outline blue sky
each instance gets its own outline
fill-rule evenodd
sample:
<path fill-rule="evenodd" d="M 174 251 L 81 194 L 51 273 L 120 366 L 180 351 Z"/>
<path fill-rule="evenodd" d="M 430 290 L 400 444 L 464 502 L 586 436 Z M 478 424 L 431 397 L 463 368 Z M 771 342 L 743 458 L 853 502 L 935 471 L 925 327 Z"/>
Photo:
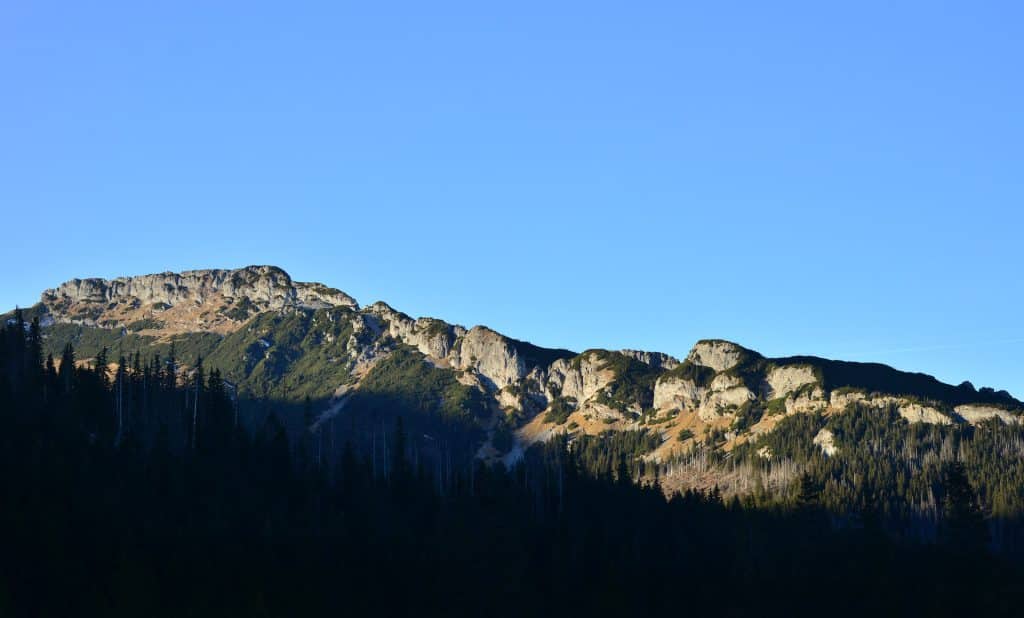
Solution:
<path fill-rule="evenodd" d="M 380 298 L 409 313 L 487 326 L 547 346 L 655 349 L 682 356 L 699 337 L 730 338 L 770 355 L 807 354 L 875 361 L 1024 394 L 1021 227 L 1024 222 L 1024 4 L 1007 2 L 756 2 L 682 3 L 525 2 L 213 3 L 56 3 L 39 0 L 0 5 L 0 211 L 5 225 L 0 307 L 33 304 L 41 290 L 69 278 L 265 263 L 281 265 L 297 279 L 329 282 L 368 303 Z"/>

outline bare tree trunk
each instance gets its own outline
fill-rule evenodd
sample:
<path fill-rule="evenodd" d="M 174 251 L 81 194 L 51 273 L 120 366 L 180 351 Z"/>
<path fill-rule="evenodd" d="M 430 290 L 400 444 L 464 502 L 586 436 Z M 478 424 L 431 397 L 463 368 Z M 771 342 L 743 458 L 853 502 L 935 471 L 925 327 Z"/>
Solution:
<path fill-rule="evenodd" d="M 197 383 L 194 392 L 193 419 L 192 428 L 192 449 L 196 450 L 196 436 L 197 428 L 199 387 Z"/>

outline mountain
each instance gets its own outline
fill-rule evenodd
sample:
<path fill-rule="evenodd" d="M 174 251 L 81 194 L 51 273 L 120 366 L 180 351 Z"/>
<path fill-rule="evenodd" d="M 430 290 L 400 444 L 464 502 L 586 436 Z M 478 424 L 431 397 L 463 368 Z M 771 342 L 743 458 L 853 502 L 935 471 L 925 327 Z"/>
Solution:
<path fill-rule="evenodd" d="M 68 342 L 74 346 L 80 359 L 93 357 L 106 347 L 109 359 L 174 355 L 186 370 L 202 358 L 206 368 L 218 368 L 235 387 L 250 414 L 273 407 L 289 419 L 292 429 L 340 421 L 371 427 L 369 419 L 404 412 L 433 432 L 458 424 L 462 429 L 460 447 L 487 461 L 513 461 L 532 445 L 566 433 L 571 439 L 641 431 L 647 438 L 642 459 L 655 464 L 680 460 L 700 448 L 727 454 L 745 445 L 758 445 L 784 421 L 800 414 L 828 418 L 850 409 L 889 410 L 912 424 L 972 426 L 994 419 L 1005 424 L 1019 424 L 1024 405 L 1003 391 L 945 384 L 928 375 L 898 371 L 886 365 L 829 360 L 810 356 L 768 358 L 734 343 L 720 340 L 699 340 L 683 361 L 659 352 L 593 349 L 582 352 L 544 348 L 500 334 L 484 326 L 465 327 L 434 318 L 413 318 L 379 301 L 363 308 L 348 294 L 323 284 L 295 282 L 284 270 L 273 266 L 253 266 L 232 270 L 201 270 L 106 279 L 74 279 L 42 293 L 40 303 L 25 312 L 41 319 L 47 352 L 57 357 Z M 772 450 L 761 445 L 758 455 L 770 459 Z M 302 404 L 313 409 L 303 417 L 296 412 Z"/>
<path fill-rule="evenodd" d="M 1016 589 L 1024 568 L 1024 428 L 1021 403 L 1007 394 L 870 364 L 806 357 L 768 358 L 729 341 L 700 340 L 682 360 L 658 352 L 546 349 L 479 327 L 467 328 L 431 318 L 414 319 L 380 302 L 363 308 L 344 292 L 322 285 L 295 282 L 279 267 L 255 267 L 72 281 L 43 293 L 40 303 L 0 321 L 0 615 L 230 615 L 662 615 L 681 612 L 733 615 L 1020 615 Z"/>

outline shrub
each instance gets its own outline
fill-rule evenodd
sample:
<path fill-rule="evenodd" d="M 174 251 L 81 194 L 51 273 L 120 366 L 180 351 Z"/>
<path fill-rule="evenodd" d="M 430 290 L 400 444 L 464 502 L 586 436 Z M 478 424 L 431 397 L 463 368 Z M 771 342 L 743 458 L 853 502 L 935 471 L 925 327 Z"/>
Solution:
<path fill-rule="evenodd" d="M 786 397 L 778 397 L 780 398 L 773 399 L 767 402 L 765 406 L 765 413 L 771 416 L 773 415 L 786 414 Z"/>
<path fill-rule="evenodd" d="M 558 425 L 564 424 L 575 409 L 574 400 L 562 397 L 558 397 L 552 401 L 544 418 L 544 422 L 554 423 Z"/>

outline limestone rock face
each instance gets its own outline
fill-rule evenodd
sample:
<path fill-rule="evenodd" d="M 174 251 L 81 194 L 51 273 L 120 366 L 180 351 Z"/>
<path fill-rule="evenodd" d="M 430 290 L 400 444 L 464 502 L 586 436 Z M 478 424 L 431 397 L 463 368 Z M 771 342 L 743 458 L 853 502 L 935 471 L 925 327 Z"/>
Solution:
<path fill-rule="evenodd" d="M 819 387 L 815 387 L 809 391 L 803 391 L 798 394 L 791 394 L 786 400 L 786 406 L 787 414 L 804 413 L 811 413 L 823 411 L 828 407 L 828 401 L 825 396 L 824 390 Z"/>
<path fill-rule="evenodd" d="M 468 330 L 463 327 L 432 318 L 413 319 L 381 302 L 376 302 L 365 310 L 377 316 L 386 324 L 387 334 L 403 343 L 414 347 L 420 352 L 440 365 L 449 367 L 456 370 L 472 372 L 487 391 L 497 392 L 509 386 L 519 384 L 525 380 L 535 383 L 534 390 L 526 390 L 525 394 L 535 398 L 545 399 L 545 395 L 541 388 L 547 381 L 548 367 L 528 366 L 527 362 L 518 352 L 512 340 L 484 326 L 475 326 Z M 503 394 L 502 407 L 516 407 L 507 394 Z"/>
<path fill-rule="evenodd" d="M 937 408 L 912 402 L 903 401 L 896 404 L 899 415 L 911 423 L 916 423 L 920 422 L 932 424 L 949 425 L 953 423 L 952 419 Z"/>
<path fill-rule="evenodd" d="M 824 454 L 828 456 L 834 456 L 838 450 L 834 442 L 834 435 L 830 430 L 822 428 L 812 440 L 813 444 L 819 446 Z"/>
<path fill-rule="evenodd" d="M 1007 424 L 1015 424 L 1020 422 L 1020 417 L 1004 409 L 991 406 L 968 404 L 955 407 L 955 412 L 962 418 L 973 425 L 991 419 L 995 418 Z"/>
<path fill-rule="evenodd" d="M 450 325 L 441 320 L 430 318 L 420 318 L 415 320 L 381 302 L 377 302 L 369 307 L 367 311 L 377 316 L 387 323 L 388 334 L 398 340 L 414 347 L 422 353 L 438 361 L 449 362 L 455 359 L 450 358 L 455 342 L 466 334 L 466 330 L 459 326 Z"/>
<path fill-rule="evenodd" d="M 680 361 L 676 358 L 664 353 L 624 349 L 620 351 L 621 354 L 627 356 L 644 363 L 656 369 L 665 370 L 670 370 L 679 366 Z"/>
<path fill-rule="evenodd" d="M 384 322 L 387 326 L 387 331 L 390 336 L 403 341 L 410 337 L 415 329 L 415 321 L 409 316 L 392 308 L 384 302 L 378 301 L 365 309 L 366 312 L 376 316 Z"/>
<path fill-rule="evenodd" d="M 698 411 L 699 417 L 705 421 L 711 420 L 745 404 L 756 399 L 755 394 L 737 377 L 725 374 L 719 374 L 714 379 L 709 390 L 705 396 Z"/>
<path fill-rule="evenodd" d="M 772 399 L 783 397 L 803 386 L 818 383 L 812 367 L 804 365 L 785 365 L 772 368 L 766 376 L 766 381 L 769 388 L 768 398 Z"/>
<path fill-rule="evenodd" d="M 453 367 L 471 369 L 488 379 L 496 390 L 517 382 L 527 375 L 527 367 L 516 351 L 505 337 L 485 327 L 475 326 L 461 338 L 459 348 L 453 356 Z"/>
<path fill-rule="evenodd" d="M 295 297 L 299 305 L 316 309 L 338 307 L 350 307 L 357 308 L 357 304 L 354 299 L 342 291 L 316 283 L 293 282 L 295 290 Z"/>
<path fill-rule="evenodd" d="M 868 394 L 861 391 L 833 391 L 830 396 L 830 407 L 841 411 L 851 404 L 862 402 L 868 399 Z"/>
<path fill-rule="evenodd" d="M 687 412 L 696 412 L 699 418 L 704 421 L 714 420 L 756 399 L 756 395 L 738 377 L 726 374 L 720 374 L 714 378 L 709 386 L 700 386 L 692 380 L 669 375 L 663 376 L 655 383 L 653 404 L 655 409 L 666 411 L 674 409 Z"/>
<path fill-rule="evenodd" d="M 708 389 L 697 386 L 692 380 L 681 379 L 662 376 L 655 384 L 653 405 L 656 409 L 665 410 L 676 408 L 683 410 L 694 410 L 698 408 Z"/>
<path fill-rule="evenodd" d="M 144 303 L 163 303 L 171 306 L 184 302 L 203 303 L 207 298 L 217 294 L 228 299 L 247 299 L 252 302 L 267 304 L 269 309 L 277 309 L 287 305 L 356 306 L 355 300 L 338 290 L 318 284 L 294 283 L 286 272 L 274 266 L 252 266 L 234 270 L 201 270 L 117 278 L 112 280 L 98 279 L 73 279 L 43 293 L 42 300 L 47 305 L 62 301 L 111 303 L 124 298 L 136 299 Z"/>
<path fill-rule="evenodd" d="M 719 340 L 699 341 L 692 349 L 687 358 L 692 363 L 712 368 L 717 372 L 725 371 L 737 365 L 746 353 L 745 349 L 733 343 Z"/>
<path fill-rule="evenodd" d="M 853 391 L 840 394 L 833 393 L 830 404 L 835 411 L 842 412 L 850 403 L 857 403 L 870 408 L 883 409 L 887 407 L 894 408 L 899 415 L 911 423 L 922 423 L 948 425 L 953 424 L 953 419 L 946 413 L 934 406 L 917 402 L 903 397 L 876 394 L 871 395 L 861 392 Z"/>
<path fill-rule="evenodd" d="M 589 400 L 608 385 L 614 377 L 614 373 L 603 368 L 604 364 L 596 353 L 582 355 L 577 362 L 561 359 L 554 362 L 548 372 L 549 383 L 557 388 L 557 395 L 575 399 L 580 402 Z"/>
<path fill-rule="evenodd" d="M 272 266 L 251 266 L 233 270 L 199 270 L 176 273 L 171 272 L 113 279 L 73 279 L 42 293 L 41 302 L 56 322 L 74 322 L 111 327 L 152 316 L 153 310 L 161 312 L 178 308 L 172 315 L 181 326 L 194 326 L 193 330 L 214 330 L 223 323 L 240 321 L 223 312 L 238 303 L 245 303 L 247 316 L 249 311 L 279 310 L 290 307 L 326 308 L 333 307 L 357 307 L 356 301 L 342 291 L 319 284 L 294 282 L 284 270 Z M 218 312 L 223 315 L 199 317 L 204 313 Z M 189 311 L 188 319 L 180 314 Z"/>

